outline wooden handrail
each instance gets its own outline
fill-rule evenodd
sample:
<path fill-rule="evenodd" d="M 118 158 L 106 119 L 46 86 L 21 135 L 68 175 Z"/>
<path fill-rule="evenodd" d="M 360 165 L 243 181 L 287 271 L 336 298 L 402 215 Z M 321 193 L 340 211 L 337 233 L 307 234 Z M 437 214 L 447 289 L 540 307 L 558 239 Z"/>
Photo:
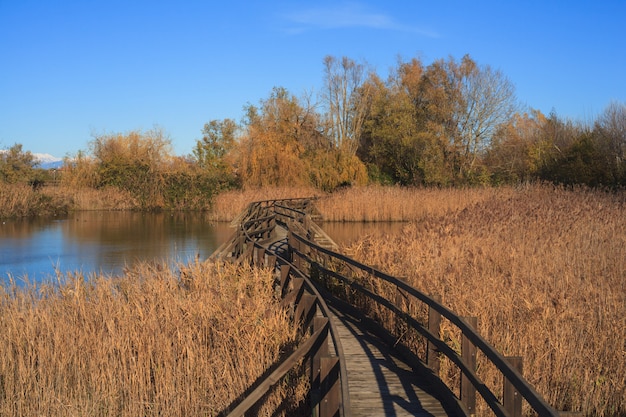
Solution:
<path fill-rule="evenodd" d="M 358 271 L 394 286 L 404 294 L 421 302 L 436 314 L 442 316 L 459 329 L 464 340 L 480 351 L 501 373 L 510 390 L 516 391 L 540 417 L 556 417 L 560 414 L 548 404 L 524 378 L 514 365 L 480 335 L 474 327 L 436 299 L 419 291 L 401 280 L 372 267 L 319 245 L 312 240 L 313 232 L 310 227 L 313 223 L 307 210 L 311 210 L 310 199 L 280 199 L 251 203 L 239 218 L 239 229 L 229 243 L 219 248 L 224 252 L 232 252 L 233 256 L 248 255 L 253 263 L 256 250 L 262 251 L 256 254 L 256 263 L 267 256 L 276 268 L 288 268 L 287 275 L 293 274 L 294 283 L 298 281 L 298 288 L 305 288 L 312 298 L 308 298 L 320 311 L 324 317 L 329 317 L 329 311 L 315 284 L 309 279 L 311 270 L 317 270 L 319 276 L 332 277 L 393 314 L 426 339 L 434 350 L 444 355 L 458 367 L 464 377 L 484 399 L 495 415 L 499 417 L 509 417 L 517 412 L 505 407 L 504 403 L 515 403 L 518 408 L 520 402 L 500 401 L 487 385 L 483 383 L 470 363 L 452 347 L 439 337 L 438 332 L 423 324 L 389 299 L 372 291 L 349 275 L 340 273 L 324 265 L 338 263 L 342 264 L 352 271 Z M 342 404 L 341 415 L 350 416 L 347 376 L 341 344 L 332 321 L 328 321 L 328 331 L 340 363 L 340 378 L 342 394 Z M 284 257 L 268 248 L 263 238 L 275 229 L 276 225 L 281 225 L 289 231 L 289 254 Z M 313 334 L 307 341 L 258 386 L 257 390 L 275 383 L 283 369 L 293 362 L 292 358 L 306 350 L 306 355 L 316 355 L 303 346 L 314 345 Z M 288 298 L 289 302 L 302 299 L 302 295 L 292 293 Z M 251 407 L 254 403 L 252 392 L 244 401 Z M 311 320 L 310 313 L 299 313 L 306 317 L 305 322 Z M 281 287 L 287 283 L 288 277 L 281 278 Z M 305 273 L 305 262 L 310 273 Z M 308 307 L 299 306 L 298 311 Z M 240 404 L 233 412 L 244 406 Z M 291 243 L 297 242 L 297 248 Z"/>
<path fill-rule="evenodd" d="M 363 272 L 393 285 L 419 300 L 440 314 L 461 330 L 462 334 L 470 340 L 514 387 L 536 413 L 542 417 L 556 417 L 560 414 L 547 403 L 509 362 L 471 326 L 462 318 L 445 306 L 431 297 L 417 290 L 399 279 L 351 258 L 318 245 L 300 234 L 294 233 L 294 238 L 306 246 L 333 259 L 340 261 Z M 375 302 L 387 308 L 435 345 L 439 351 L 455 363 L 485 400 L 494 413 L 500 417 L 509 417 L 508 413 L 492 391 L 479 379 L 474 370 L 469 367 L 455 351 L 442 340 L 390 301 L 370 291 L 349 277 L 344 276 L 321 266 L 317 261 L 299 250 L 295 250 L 295 254 L 307 260 L 311 266 L 322 268 L 324 272 L 340 280 Z"/>
<path fill-rule="evenodd" d="M 269 261 L 266 265 L 281 270 L 281 294 L 286 296 L 285 301 L 293 305 L 294 318 L 304 333 L 312 321 L 320 323 L 313 312 L 318 311 L 326 321 L 323 328 L 319 328 L 287 358 L 280 363 L 275 370 L 254 384 L 255 389 L 246 394 L 227 416 L 240 416 L 256 404 L 262 396 L 304 358 L 320 358 L 315 361 L 320 364 L 338 364 L 339 393 L 324 404 L 336 404 L 337 409 L 326 409 L 320 405 L 320 417 L 324 416 L 326 411 L 331 415 L 351 416 L 345 361 L 343 350 L 335 325 L 330 319 L 330 312 L 324 300 L 308 276 L 301 271 L 285 257 L 269 248 L 264 237 L 276 227 L 276 208 L 292 210 L 302 215 L 306 212 L 288 207 L 289 202 L 306 202 L 308 199 L 285 199 L 251 203 L 240 217 L 238 230 L 231 237 L 228 243 L 222 245 L 219 249 L 221 255 L 231 251 L 238 262 L 248 258 L 250 263 L 260 264 L 260 257 L 265 258 Z M 329 361 L 324 359 L 324 352 L 328 351 L 328 336 L 330 336 L 336 357 Z M 290 275 L 293 282 L 299 282 L 297 291 L 284 294 Z M 324 382 L 333 387 L 337 384 L 329 383 L 318 370 L 317 384 Z M 320 387 L 321 398 L 333 394 Z M 257 249 L 263 253 L 254 259 Z M 301 289 L 306 291 L 308 297 L 301 293 Z M 288 272 L 283 274 L 283 269 Z"/>

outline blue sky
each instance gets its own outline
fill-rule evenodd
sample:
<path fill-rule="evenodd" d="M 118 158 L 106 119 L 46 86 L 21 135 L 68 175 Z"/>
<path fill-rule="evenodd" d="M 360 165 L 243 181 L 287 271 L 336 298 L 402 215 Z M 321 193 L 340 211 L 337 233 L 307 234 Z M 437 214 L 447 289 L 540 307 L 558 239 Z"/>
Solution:
<path fill-rule="evenodd" d="M 548 114 L 552 110 L 562 117 L 585 121 L 593 120 L 612 101 L 626 102 L 626 1 L 408 1 L 270 1 L 266 2 L 222 1 L 132 1 L 102 0 L 64 1 L 0 0 L 0 149 L 19 143 L 32 152 L 62 156 L 86 149 L 93 135 L 151 129 L 157 125 L 169 134 L 176 154 L 188 155 L 201 135 L 203 124 L 213 119 L 233 118 L 240 121 L 246 103 L 256 104 L 269 96 L 272 88 L 280 85 L 299 97 L 306 92 L 317 94 L 323 82 L 323 59 L 325 55 L 344 56 L 367 62 L 384 78 L 399 59 L 407 60 L 418 56 L 426 65 L 436 59 L 469 55 L 480 64 L 501 70 L 515 86 L 519 102 Z"/>

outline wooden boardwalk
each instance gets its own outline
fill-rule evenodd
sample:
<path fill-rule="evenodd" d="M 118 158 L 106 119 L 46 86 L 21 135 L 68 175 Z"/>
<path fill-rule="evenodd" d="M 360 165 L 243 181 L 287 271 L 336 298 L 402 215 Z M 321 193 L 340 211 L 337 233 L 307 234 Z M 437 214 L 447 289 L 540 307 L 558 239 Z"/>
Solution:
<path fill-rule="evenodd" d="M 252 202 L 240 219 L 241 229 L 210 257 L 249 262 L 256 265 L 276 266 L 277 276 L 276 288 L 286 304 L 292 306 L 295 320 L 309 337 L 294 353 L 263 379 L 229 415 L 240 417 L 256 403 L 278 379 L 282 378 L 305 357 L 313 358 L 314 367 L 310 373 L 312 411 L 324 416 L 372 416 L 393 417 L 408 416 L 437 417 L 474 415 L 477 391 L 497 416 L 521 416 L 523 399 L 541 417 L 558 417 L 559 413 L 542 399 L 521 374 L 521 361 L 519 357 L 505 357 L 478 334 L 474 318 L 461 317 L 432 297 L 427 296 L 397 278 L 336 252 L 338 246 L 310 219 L 310 201 L 305 198 Z M 410 328 L 429 340 L 429 352 L 444 356 L 457 365 L 461 373 L 461 387 L 450 388 L 407 347 L 397 342 L 381 324 L 363 314 L 362 310 L 328 291 L 328 284 L 333 285 L 347 285 L 367 302 L 385 307 Z M 428 324 L 421 323 L 375 289 L 358 282 L 352 277 L 359 274 L 395 286 L 408 298 L 428 308 Z M 502 393 L 501 398 L 482 382 L 477 374 L 476 361 L 477 351 L 490 361 L 502 375 Z M 460 331 L 462 336 L 461 353 L 439 336 L 442 316 Z M 437 356 L 429 359 L 437 367 Z M 458 395 L 451 390 L 461 389 Z"/>
<path fill-rule="evenodd" d="M 390 349 L 386 344 L 370 333 L 363 330 L 362 325 L 358 320 L 332 308 L 334 314 L 332 318 L 338 330 L 346 360 L 352 417 L 364 416 L 399 417 L 404 416 L 443 417 L 448 415 L 439 400 L 434 397 L 431 386 L 423 380 Z"/>
<path fill-rule="evenodd" d="M 385 417 L 419 416 L 424 417 L 445 417 L 449 415 L 432 393 L 433 388 L 400 359 L 398 355 L 376 336 L 367 330 L 364 324 L 327 300 L 333 314 L 332 319 L 338 331 L 346 360 L 352 417 L 368 416 Z M 269 246 L 273 251 L 280 252 L 287 248 L 286 230 L 277 227 L 276 239 Z M 328 238 L 333 247 L 337 245 Z"/>

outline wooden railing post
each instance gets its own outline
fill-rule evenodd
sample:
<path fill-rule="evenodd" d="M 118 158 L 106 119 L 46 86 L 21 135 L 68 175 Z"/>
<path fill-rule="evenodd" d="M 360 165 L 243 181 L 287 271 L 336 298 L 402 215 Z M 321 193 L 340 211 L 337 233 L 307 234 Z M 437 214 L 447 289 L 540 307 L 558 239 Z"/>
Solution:
<path fill-rule="evenodd" d="M 476 412 L 476 389 L 466 376 L 462 373 L 460 390 L 461 396 L 461 401 L 468 411 L 470 415 L 474 415 Z M 469 369 L 476 371 L 476 348 L 467 337 L 463 333 L 461 344 L 461 351 L 462 359 Z M 477 329 L 478 325 L 478 317 L 463 317 L 464 321 L 473 329 Z"/>
<path fill-rule="evenodd" d="M 511 417 L 521 417 L 522 413 L 522 397 L 512 384 L 504 376 L 503 389 L 503 404 L 505 409 Z M 505 358 L 511 365 L 515 369 L 522 375 L 523 370 L 523 362 L 521 356 L 511 356 Z"/>
<path fill-rule="evenodd" d="M 321 386 L 320 417 L 332 417 L 339 416 L 340 412 L 340 402 L 341 392 L 340 377 L 339 358 L 327 356 L 321 358 L 320 369 Z"/>
<path fill-rule="evenodd" d="M 255 247 L 254 261 L 254 265 L 258 267 L 261 267 L 265 265 L 265 248 L 261 247 Z"/>
<path fill-rule="evenodd" d="M 291 266 L 286 264 L 281 264 L 280 267 L 280 291 L 281 297 L 284 297 L 287 291 L 288 279 L 290 275 L 291 271 Z"/>
<path fill-rule="evenodd" d="M 320 416 L 320 406 L 323 394 L 322 395 L 321 378 L 321 367 L 322 357 L 328 356 L 328 345 L 327 336 L 317 351 L 313 352 L 310 359 L 310 380 L 311 388 L 310 386 L 311 403 L 313 410 L 313 415 Z M 312 322 L 312 326 L 311 333 L 313 334 L 320 329 L 327 325 L 328 319 L 324 317 L 315 317 Z"/>
<path fill-rule="evenodd" d="M 265 267 L 272 268 L 276 265 L 277 257 L 275 254 L 272 254 L 268 253 L 266 257 L 265 263 Z"/>
<path fill-rule="evenodd" d="M 435 345 L 432 342 L 428 341 L 427 346 L 427 364 L 438 377 L 440 368 L 440 363 L 439 352 Z M 430 333 L 437 337 L 440 337 L 441 315 L 440 313 L 431 307 L 429 307 L 428 314 L 428 329 Z M 431 298 L 438 303 L 441 303 L 441 295 L 431 295 Z"/>

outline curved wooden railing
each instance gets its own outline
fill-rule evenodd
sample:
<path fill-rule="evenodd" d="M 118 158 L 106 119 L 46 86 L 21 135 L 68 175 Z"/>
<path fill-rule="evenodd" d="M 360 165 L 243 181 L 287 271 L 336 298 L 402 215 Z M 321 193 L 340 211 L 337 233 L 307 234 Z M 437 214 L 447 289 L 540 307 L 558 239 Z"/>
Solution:
<path fill-rule="evenodd" d="M 310 205 L 310 199 L 267 200 L 250 204 L 240 219 L 240 224 L 237 230 L 229 240 L 216 251 L 213 257 L 220 257 L 239 262 L 247 262 L 254 265 L 275 268 L 277 272 L 276 289 L 282 298 L 282 304 L 290 309 L 292 318 L 300 330 L 302 336 L 299 345 L 292 353 L 273 369 L 260 378 L 256 383 L 221 415 L 242 416 L 253 407 L 274 386 L 304 359 L 308 364 L 311 390 L 309 398 L 314 415 L 325 416 L 351 416 L 350 411 L 345 362 L 341 343 L 334 325 L 330 319 L 328 307 L 309 277 L 293 265 L 288 258 L 290 252 L 285 248 L 269 246 L 275 240 L 272 236 L 277 224 L 275 206 L 279 204 L 300 211 Z"/>
<path fill-rule="evenodd" d="M 459 316 L 441 303 L 439 297 L 426 295 L 397 278 L 315 243 L 315 229 L 310 214 L 311 200 L 276 200 L 251 204 L 246 211 L 239 234 L 225 250 L 234 260 L 246 259 L 255 264 L 275 263 L 284 275 L 283 268 L 288 267 L 287 276 L 294 273 L 316 300 L 305 302 L 316 304 L 324 317 L 328 317 L 326 303 L 319 294 L 343 300 L 347 306 L 360 314 L 401 352 L 426 364 L 438 375 L 440 358 L 445 357 L 461 371 L 460 386 L 448 388 L 457 398 L 459 409 L 468 415 L 476 413 L 476 393 L 480 394 L 489 408 L 497 417 L 517 417 L 521 415 L 523 399 L 533 413 L 542 417 L 556 417 L 560 414 L 542 398 L 522 375 L 520 357 L 505 357 L 478 333 L 476 319 Z M 503 385 L 500 390 L 488 387 L 478 374 L 476 367 L 477 351 L 502 375 Z M 338 360 L 342 399 L 341 415 L 349 415 L 349 400 L 340 342 L 335 336 L 331 325 L 326 325 L 331 336 Z M 280 255 L 266 245 L 277 225 L 288 231 L 287 246 Z M 439 335 L 442 316 L 461 333 L 461 349 Z M 422 324 L 414 312 L 421 308 L 429 311 Z M 426 340 L 426 346 L 421 355 L 417 340 Z M 398 336 L 397 327 L 402 326 L 402 334 Z M 420 337 L 410 337 L 411 333 Z"/>

